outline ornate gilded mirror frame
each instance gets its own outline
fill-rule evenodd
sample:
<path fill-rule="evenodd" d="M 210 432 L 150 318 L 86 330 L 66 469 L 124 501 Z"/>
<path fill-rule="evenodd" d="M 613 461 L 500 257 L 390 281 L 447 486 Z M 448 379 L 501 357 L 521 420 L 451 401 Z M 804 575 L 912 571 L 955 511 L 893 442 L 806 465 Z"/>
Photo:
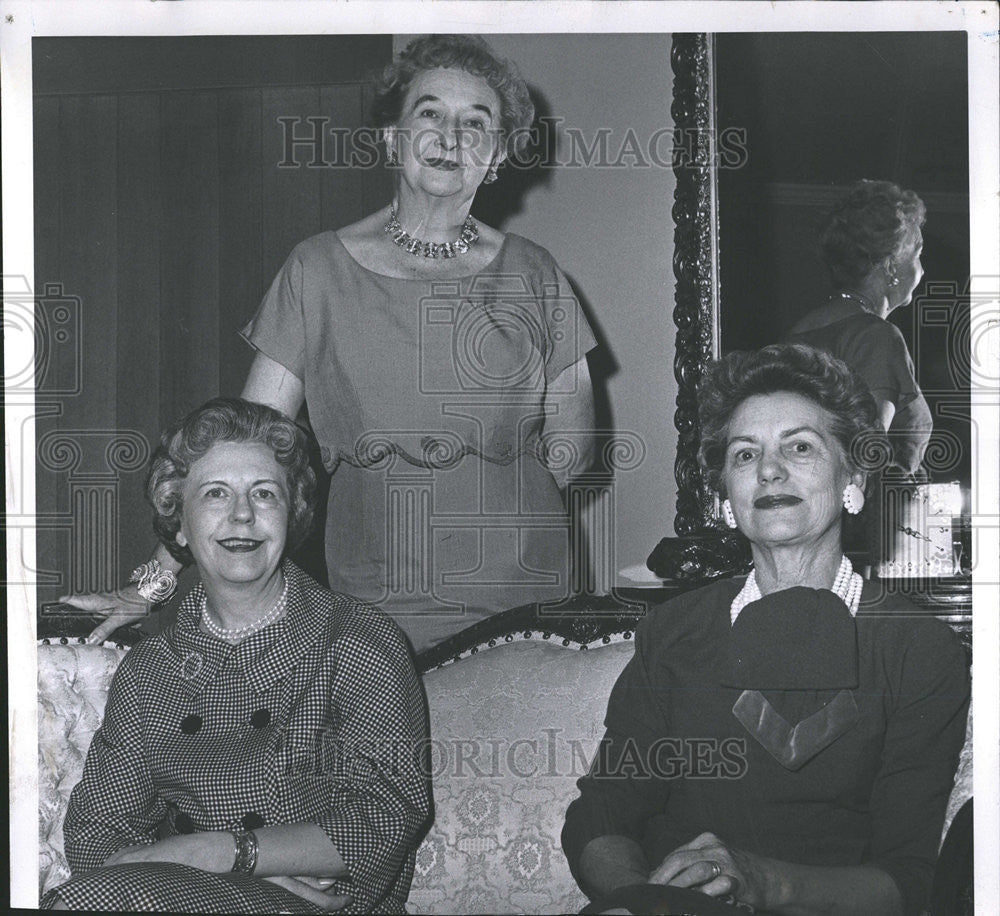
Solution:
<path fill-rule="evenodd" d="M 671 112 L 678 142 L 673 163 L 676 185 L 673 204 L 675 297 L 673 318 L 676 328 L 674 372 L 678 385 L 674 422 L 679 434 L 674 472 L 678 487 L 674 525 L 676 534 L 685 538 L 717 519 L 716 495 L 709 487 L 697 459 L 700 431 L 697 412 L 697 388 L 706 365 L 720 355 L 718 257 L 718 214 L 713 35 L 698 33 L 675 33 L 672 42 L 673 91 Z"/>
<path fill-rule="evenodd" d="M 674 33 L 671 56 L 673 87 L 671 110 L 676 136 L 673 166 L 676 182 L 673 202 L 675 299 L 673 318 L 676 329 L 674 373 L 678 385 L 674 421 L 678 436 L 675 471 L 677 494 L 674 527 L 677 538 L 664 538 L 649 559 L 649 567 L 667 580 L 691 582 L 746 568 L 749 561 L 745 540 L 727 531 L 719 520 L 718 501 L 697 461 L 700 432 L 697 410 L 697 389 L 707 364 L 721 354 L 718 177 L 714 35 L 700 33 Z M 934 580 L 888 580 L 887 588 L 903 591 L 912 602 L 946 618 L 968 643 L 971 624 L 971 576 L 966 575 Z"/>

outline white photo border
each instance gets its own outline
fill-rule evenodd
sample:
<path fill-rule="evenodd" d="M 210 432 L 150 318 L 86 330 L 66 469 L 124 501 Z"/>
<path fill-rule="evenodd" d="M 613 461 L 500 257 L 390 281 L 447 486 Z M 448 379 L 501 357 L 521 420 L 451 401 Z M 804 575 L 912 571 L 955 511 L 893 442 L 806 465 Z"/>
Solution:
<path fill-rule="evenodd" d="M 116 0 L 15 0 L 0 3 L 0 88 L 2 92 L 3 246 L 5 296 L 18 294 L 15 277 L 34 278 L 33 234 L 31 40 L 43 36 L 267 35 L 310 34 L 421 34 L 429 32 L 533 33 L 800 31 L 965 31 L 969 37 L 971 294 L 987 306 L 975 309 L 971 334 L 979 355 L 1000 365 L 1000 161 L 996 139 L 1000 133 L 998 8 L 994 3 L 892 2 L 869 3 L 729 2 L 591 2 L 587 0 L 536 0 L 529 2 L 430 0 Z M 1000 822 L 1000 536 L 1000 391 L 973 387 L 972 408 L 984 450 L 973 464 L 974 517 L 979 556 L 973 585 L 975 664 L 975 894 L 978 912 L 1000 912 Z M 38 815 L 35 590 L 29 583 L 7 591 L 10 793 L 11 905 L 37 907 Z M 5 447 L 8 581 L 21 582 L 35 563 L 33 540 L 19 538 L 15 518 L 30 519 L 34 512 L 34 404 L 22 397 L 12 398 L 5 384 Z M 5 327 L 6 368 L 32 365 L 33 332 Z"/>

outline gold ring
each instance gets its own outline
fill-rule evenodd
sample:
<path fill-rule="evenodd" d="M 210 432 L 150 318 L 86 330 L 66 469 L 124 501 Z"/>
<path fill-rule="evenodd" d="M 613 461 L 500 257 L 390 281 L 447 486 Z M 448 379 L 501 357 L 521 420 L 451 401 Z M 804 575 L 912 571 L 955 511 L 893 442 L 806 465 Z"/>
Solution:
<path fill-rule="evenodd" d="M 713 880 L 721 876 L 722 872 L 721 866 L 717 862 L 714 861 L 710 862 L 712 868 L 712 880 Z"/>

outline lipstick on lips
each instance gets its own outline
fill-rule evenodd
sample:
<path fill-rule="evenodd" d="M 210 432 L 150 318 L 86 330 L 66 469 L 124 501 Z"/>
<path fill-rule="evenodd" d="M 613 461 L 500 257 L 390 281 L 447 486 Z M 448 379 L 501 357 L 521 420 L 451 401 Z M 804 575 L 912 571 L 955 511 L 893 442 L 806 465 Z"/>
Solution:
<path fill-rule="evenodd" d="M 236 553 L 247 552 L 252 552 L 260 547 L 263 541 L 249 538 L 227 538 L 218 541 L 219 545 L 228 551 Z"/>
<path fill-rule="evenodd" d="M 796 505 L 802 502 L 801 498 L 788 494 L 774 494 L 760 497 L 754 501 L 755 508 L 762 509 L 769 509 Z"/>
<path fill-rule="evenodd" d="M 430 167 L 448 171 L 456 170 L 460 167 L 459 163 L 449 159 L 441 157 L 428 157 L 423 160 L 425 165 Z"/>

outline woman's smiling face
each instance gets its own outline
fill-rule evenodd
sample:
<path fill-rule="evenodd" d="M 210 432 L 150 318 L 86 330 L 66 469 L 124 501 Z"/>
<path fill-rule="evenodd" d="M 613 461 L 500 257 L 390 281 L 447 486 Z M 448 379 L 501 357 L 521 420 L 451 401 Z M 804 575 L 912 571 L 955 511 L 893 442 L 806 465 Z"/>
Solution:
<path fill-rule="evenodd" d="M 404 181 L 435 196 L 474 192 L 482 181 L 496 154 L 500 124 L 500 98 L 484 79 L 460 69 L 447 68 L 424 71 L 415 77 L 406 94 L 399 123 L 389 130 L 402 167 Z"/>
<path fill-rule="evenodd" d="M 287 534 L 290 503 L 286 471 L 276 460 L 270 447 L 261 443 L 219 442 L 192 464 L 183 486 L 181 523 L 176 542 L 189 548 L 204 579 L 225 581 L 230 583 L 263 581 L 273 574 L 283 555 Z"/>
<path fill-rule="evenodd" d="M 806 397 L 790 392 L 777 392 L 772 394 L 751 396 L 740 404 L 730 417 L 725 464 L 723 474 L 727 493 L 740 529 L 752 543 L 769 546 L 810 543 L 840 524 L 844 487 L 852 480 L 839 443 L 831 432 L 828 412 Z"/>

